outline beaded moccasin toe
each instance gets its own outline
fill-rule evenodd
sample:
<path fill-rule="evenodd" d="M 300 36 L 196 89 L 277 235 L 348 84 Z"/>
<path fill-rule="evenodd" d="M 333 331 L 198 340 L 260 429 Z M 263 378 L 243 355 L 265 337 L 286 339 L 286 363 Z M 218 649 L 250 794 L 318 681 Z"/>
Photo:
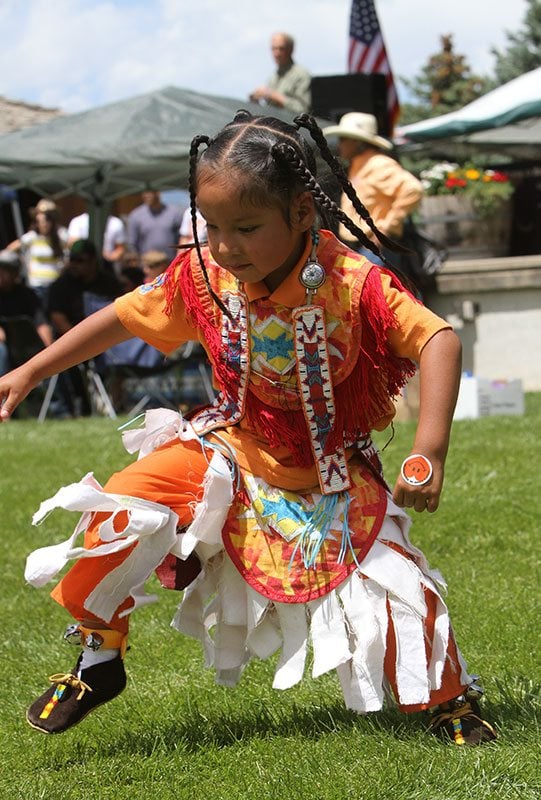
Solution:
<path fill-rule="evenodd" d="M 50 677 L 51 686 L 28 709 L 26 717 L 30 725 L 36 729 L 48 734 L 64 732 L 81 721 L 86 716 L 97 707 L 111 700 L 123 691 L 126 685 L 126 675 L 122 658 L 120 654 L 114 659 L 94 665 L 82 670 L 78 677 L 79 659 L 72 673 L 64 674 L 56 674 Z"/>
<path fill-rule="evenodd" d="M 457 698 L 434 708 L 431 712 L 431 719 L 429 727 L 430 732 L 458 745 L 476 745 L 495 740 L 497 736 L 493 727 L 487 722 L 481 718 L 479 704 L 471 698 Z"/>

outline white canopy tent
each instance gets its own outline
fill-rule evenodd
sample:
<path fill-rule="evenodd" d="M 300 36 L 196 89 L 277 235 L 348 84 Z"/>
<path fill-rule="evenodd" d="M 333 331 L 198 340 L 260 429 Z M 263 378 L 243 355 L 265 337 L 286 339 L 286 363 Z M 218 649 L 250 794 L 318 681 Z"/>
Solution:
<path fill-rule="evenodd" d="M 461 141 L 467 141 L 466 137 L 470 137 L 482 131 L 486 131 L 510 126 L 525 120 L 541 116 L 541 67 L 521 76 L 499 87 L 460 109 L 453 112 L 398 128 L 396 134 L 397 144 L 419 143 L 461 137 Z"/>

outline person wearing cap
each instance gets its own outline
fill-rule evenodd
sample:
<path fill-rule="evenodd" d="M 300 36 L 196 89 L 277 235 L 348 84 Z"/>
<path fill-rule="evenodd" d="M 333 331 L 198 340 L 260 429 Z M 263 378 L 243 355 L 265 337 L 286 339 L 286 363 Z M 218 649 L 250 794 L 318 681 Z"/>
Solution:
<path fill-rule="evenodd" d="M 64 257 L 67 244 L 67 230 L 59 224 L 59 214 L 57 206 L 53 201 L 43 197 L 31 211 L 32 222 L 30 229 L 19 238 L 11 242 L 6 248 L 10 251 L 20 253 L 24 259 L 27 284 L 37 293 L 45 308 L 48 300 L 48 292 L 51 285 L 58 277 L 64 265 Z"/>
<path fill-rule="evenodd" d="M 423 190 L 421 182 L 404 168 L 389 154 L 393 148 L 392 142 L 377 134 L 377 121 L 374 115 L 358 112 L 350 112 L 341 117 L 338 124 L 322 129 L 325 137 L 338 137 L 338 149 L 340 157 L 348 163 L 348 176 L 357 194 L 368 211 L 377 228 L 384 234 L 393 240 L 400 242 L 406 217 L 416 208 L 422 198 Z M 341 200 L 342 211 L 364 230 L 368 237 L 373 241 L 374 235 L 367 225 L 357 215 L 349 198 L 343 193 Z M 340 225 L 338 235 L 348 246 L 358 250 L 358 244 L 344 225 Z M 401 254 L 387 252 L 384 247 L 383 253 L 400 270 Z M 377 257 L 369 250 L 363 253 L 374 263 L 378 263 Z"/>
<path fill-rule="evenodd" d="M 92 241 L 85 239 L 74 242 L 70 250 L 68 263 L 60 276 L 51 286 L 48 306 L 49 316 L 57 334 L 61 336 L 85 317 L 84 302 L 84 294 L 89 293 L 110 299 L 111 301 L 123 293 L 123 287 L 113 274 L 102 267 L 97 250 Z"/>
<path fill-rule="evenodd" d="M 4 250 L 0 252 L 0 375 L 7 373 L 11 367 L 6 341 L 6 336 L 1 320 L 17 317 L 26 317 L 32 320 L 45 347 L 52 343 L 52 332 L 45 315 L 40 299 L 33 290 L 21 282 L 20 277 L 22 267 L 20 257 L 15 252 Z"/>
<path fill-rule="evenodd" d="M 127 236 L 124 223 L 121 218 L 110 214 L 107 218 L 103 238 L 102 258 L 115 272 L 118 275 L 120 271 L 120 263 L 126 248 L 126 240 Z M 70 247 L 75 241 L 89 238 L 90 224 L 90 216 L 88 212 L 85 212 L 72 218 L 69 223 L 68 228 L 68 246 Z"/>
<path fill-rule="evenodd" d="M 274 33 L 271 39 L 271 51 L 277 67 L 276 71 L 269 79 L 266 85 L 260 86 L 253 90 L 250 95 L 251 101 L 286 109 L 296 113 L 309 112 L 311 104 L 311 77 L 307 70 L 293 61 L 294 40 L 288 33 Z"/>
<path fill-rule="evenodd" d="M 170 256 L 166 252 L 158 250 L 151 250 L 144 253 L 141 260 L 144 277 L 144 283 L 150 283 L 161 274 L 163 273 L 168 266 L 171 260 Z"/>

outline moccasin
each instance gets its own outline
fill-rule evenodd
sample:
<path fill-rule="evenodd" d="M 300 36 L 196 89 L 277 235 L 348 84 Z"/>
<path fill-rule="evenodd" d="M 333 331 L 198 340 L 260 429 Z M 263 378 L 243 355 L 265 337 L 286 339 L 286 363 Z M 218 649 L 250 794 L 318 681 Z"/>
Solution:
<path fill-rule="evenodd" d="M 477 745 L 495 740 L 497 735 L 493 727 L 486 721 L 481 718 L 480 708 L 474 700 L 457 698 L 434 709 L 431 713 L 431 721 L 429 727 L 430 732 L 458 745 Z"/>
<path fill-rule="evenodd" d="M 79 659 L 72 673 L 52 675 L 49 679 L 52 685 L 28 708 L 26 717 L 29 724 L 36 729 L 48 734 L 64 732 L 78 723 L 97 707 L 111 700 L 123 691 L 126 685 L 126 675 L 122 658 L 118 656 L 112 660 L 100 663 L 83 670 L 77 678 Z"/>

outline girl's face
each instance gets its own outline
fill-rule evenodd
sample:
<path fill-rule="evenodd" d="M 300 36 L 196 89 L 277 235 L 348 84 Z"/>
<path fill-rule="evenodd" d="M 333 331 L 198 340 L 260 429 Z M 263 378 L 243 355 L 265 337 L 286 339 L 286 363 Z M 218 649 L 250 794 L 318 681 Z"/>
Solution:
<path fill-rule="evenodd" d="M 242 176 L 230 171 L 227 175 L 210 173 L 199 180 L 197 195 L 197 205 L 207 224 L 209 249 L 216 262 L 244 283 L 263 281 L 271 292 L 281 283 L 297 263 L 302 254 L 305 244 L 305 232 L 310 229 L 315 217 L 315 211 L 312 196 L 308 191 L 300 193 L 292 200 L 289 210 L 289 225 L 285 218 L 283 209 L 277 206 L 269 207 L 256 205 L 241 196 L 239 186 L 243 185 Z"/>

